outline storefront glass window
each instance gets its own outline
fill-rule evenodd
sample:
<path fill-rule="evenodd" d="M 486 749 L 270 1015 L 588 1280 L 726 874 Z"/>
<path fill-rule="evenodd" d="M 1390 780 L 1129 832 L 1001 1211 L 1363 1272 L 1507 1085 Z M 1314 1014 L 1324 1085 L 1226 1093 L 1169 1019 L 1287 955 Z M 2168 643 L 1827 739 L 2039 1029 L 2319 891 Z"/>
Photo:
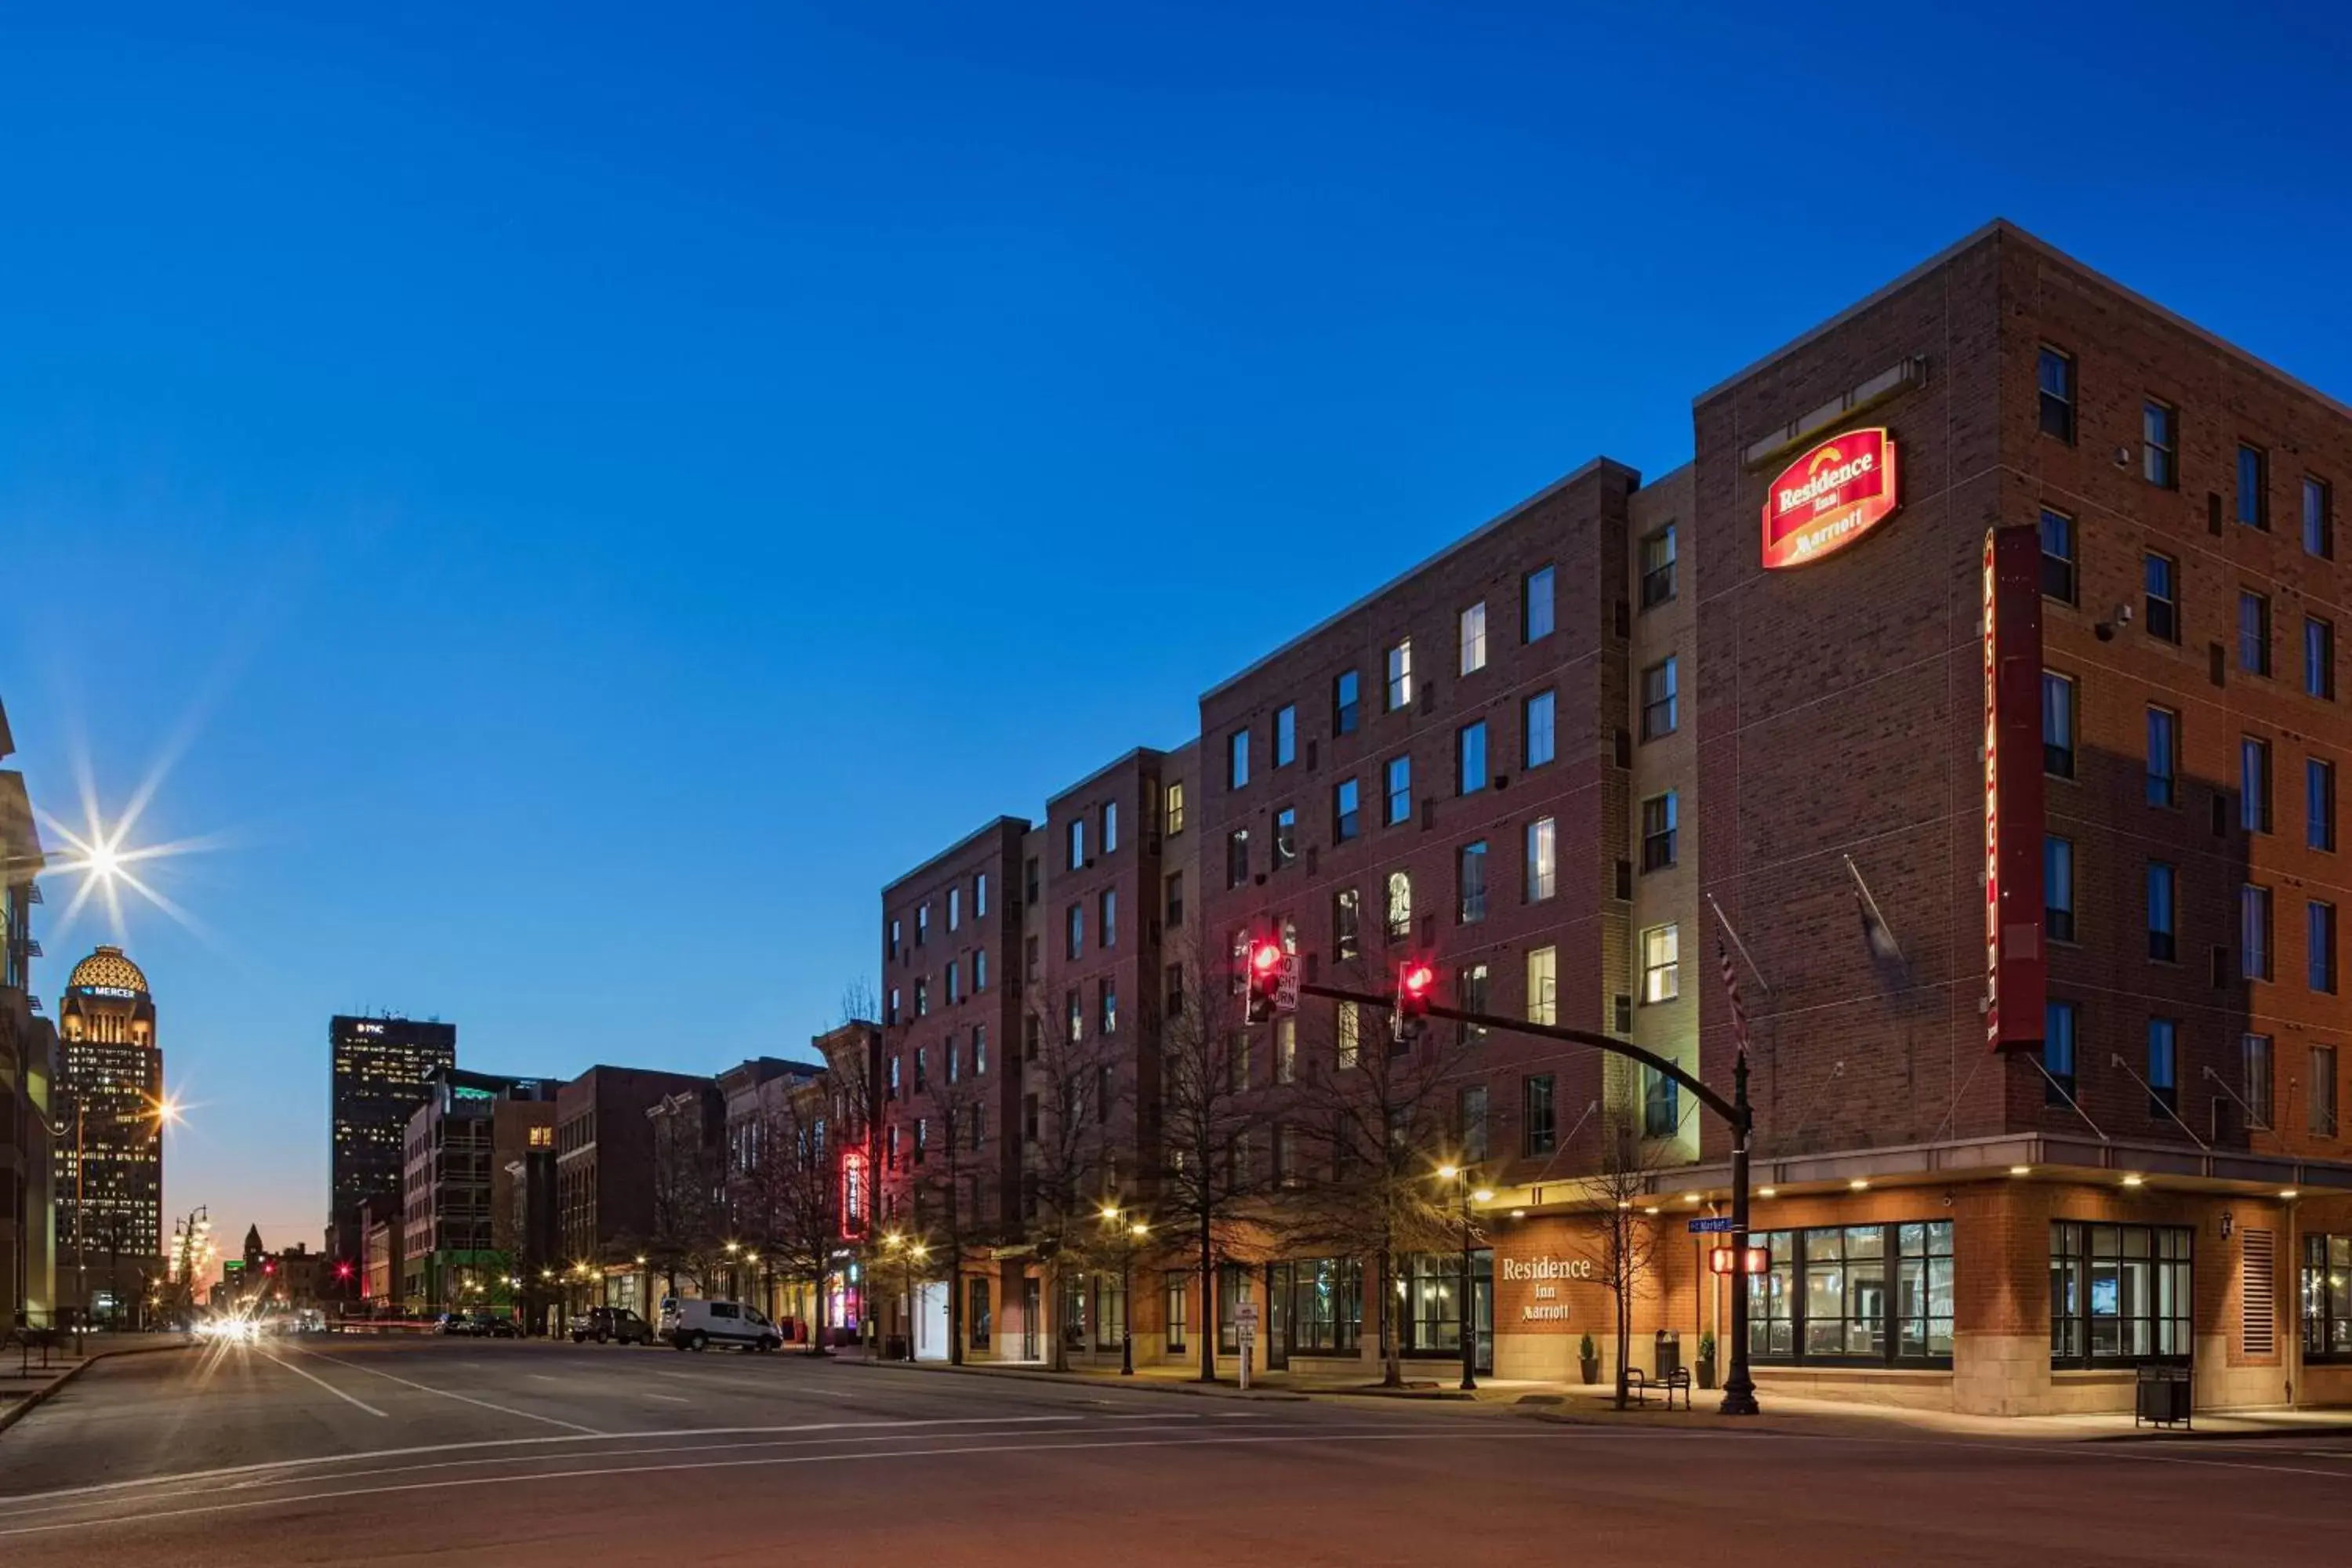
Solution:
<path fill-rule="evenodd" d="M 2304 1352 L 2307 1359 L 2352 1361 L 2352 1235 L 2310 1235 L 2305 1237 L 2301 1296 Z"/>
<path fill-rule="evenodd" d="M 1291 1267 L 1290 1350 L 1298 1354 L 1354 1354 L 1359 1349 L 1362 1310 L 1360 1265 L 1350 1259 L 1322 1258 L 1298 1261 Z"/>
<path fill-rule="evenodd" d="M 1166 1350 L 1171 1353 L 1185 1351 L 1189 1298 L 1192 1278 L 1186 1271 L 1170 1270 L 1165 1274 L 1164 1284 L 1166 1306 Z"/>
<path fill-rule="evenodd" d="M 1236 1316 L 1239 1304 L 1251 1298 L 1251 1274 L 1245 1267 L 1230 1263 L 1220 1266 L 1218 1279 L 1218 1304 L 1217 1323 L 1219 1352 L 1234 1356 L 1240 1352 Z"/>
<path fill-rule="evenodd" d="M 1459 1253 L 1414 1254 L 1400 1260 L 1397 1283 L 1403 1336 L 1402 1351 L 1406 1355 L 1458 1356 L 1461 1352 L 1459 1295 L 1461 1260 Z M 1492 1253 L 1481 1249 L 1472 1254 L 1472 1289 L 1479 1300 L 1481 1317 L 1477 1331 L 1483 1336 L 1491 1331 L 1487 1320 L 1490 1316 Z"/>
<path fill-rule="evenodd" d="M 1064 1346 L 1066 1350 L 1083 1352 L 1087 1347 L 1088 1339 L 1087 1279 L 1084 1274 L 1073 1272 L 1064 1276 L 1060 1283 L 1060 1304 L 1059 1320 Z"/>
<path fill-rule="evenodd" d="M 2188 1360 L 2190 1352 L 2191 1305 L 2190 1286 L 2191 1233 L 2188 1227 L 2100 1225 L 2053 1221 L 2051 1233 L 2052 1359 L 2055 1367 Z"/>
<path fill-rule="evenodd" d="M 1769 1267 L 1749 1292 L 1749 1354 L 1754 1360 L 1783 1363 L 1934 1363 L 1948 1361 L 1952 1352 L 1953 1249 L 1951 1221 L 1935 1221 L 1775 1231 L 1759 1236 L 1769 1253 Z"/>

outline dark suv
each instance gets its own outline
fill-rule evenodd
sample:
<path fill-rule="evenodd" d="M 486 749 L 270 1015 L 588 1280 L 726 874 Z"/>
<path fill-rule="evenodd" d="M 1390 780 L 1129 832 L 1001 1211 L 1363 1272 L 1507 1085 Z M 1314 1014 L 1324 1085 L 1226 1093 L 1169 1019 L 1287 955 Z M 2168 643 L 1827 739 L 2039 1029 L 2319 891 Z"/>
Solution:
<path fill-rule="evenodd" d="M 652 1344 L 654 1337 L 652 1325 L 632 1310 L 625 1307 L 594 1307 L 576 1315 L 571 1320 L 569 1332 L 572 1342 L 617 1341 L 622 1343 Z"/>

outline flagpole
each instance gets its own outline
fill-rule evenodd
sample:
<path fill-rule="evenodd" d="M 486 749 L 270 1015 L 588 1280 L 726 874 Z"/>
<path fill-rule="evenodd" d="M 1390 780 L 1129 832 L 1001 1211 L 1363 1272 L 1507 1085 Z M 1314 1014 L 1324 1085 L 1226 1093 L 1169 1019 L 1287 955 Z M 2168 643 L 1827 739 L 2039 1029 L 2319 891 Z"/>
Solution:
<path fill-rule="evenodd" d="M 1724 933 L 1739 953 L 1762 992 L 1769 996 L 1775 994 L 1749 952 L 1712 893 L 1707 893 L 1706 900 L 1717 918 Z"/>

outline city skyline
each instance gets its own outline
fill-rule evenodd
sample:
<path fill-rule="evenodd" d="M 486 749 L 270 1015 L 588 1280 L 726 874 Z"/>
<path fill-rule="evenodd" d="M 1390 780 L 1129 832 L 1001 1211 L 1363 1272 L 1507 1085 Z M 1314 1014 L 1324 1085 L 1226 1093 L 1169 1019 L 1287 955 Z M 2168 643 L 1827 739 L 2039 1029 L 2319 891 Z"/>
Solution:
<path fill-rule="evenodd" d="M 422 205 L 403 224 L 236 192 L 233 234 L 179 194 L 238 165 L 296 190 L 317 170 L 257 110 L 222 112 L 211 145 L 148 165 L 148 142 L 194 106 L 169 31 L 121 53 L 63 31 L 37 39 L 37 74 L 1 121 L 123 97 L 121 122 L 32 176 L 79 241 L 13 259 L 28 373 L 0 401 L 0 526 L 27 543 L 33 581 L 105 585 L 140 639 L 86 638 L 74 594 L 44 594 L 4 634 L 0 667 L 34 797 L 75 824 L 85 775 L 109 820 L 154 784 L 141 837 L 214 842 L 151 873 L 205 934 L 133 901 L 119 934 L 93 911 L 44 931 L 35 990 L 54 997 L 71 952 L 120 936 L 173 1000 L 174 1081 L 193 1116 L 173 1136 L 167 1213 L 199 1201 L 275 1238 L 315 1236 L 326 1164 L 322 1021 L 379 1008 L 462 1022 L 469 1068 L 566 1077 L 597 1061 L 706 1074 L 761 1051 L 796 1056 L 875 964 L 875 889 L 1001 811 L 1024 814 L 1131 746 L 1182 742 L 1201 691 L 1599 451 L 1661 475 L 1689 457 L 1688 397 L 2000 213 L 2324 390 L 2352 386 L 2347 324 L 2294 302 L 2326 296 L 2345 235 L 2325 209 L 2243 214 L 2248 165 L 2326 179 L 2343 145 L 2307 94 L 2263 89 L 2278 124 L 2180 140 L 2161 212 L 2126 181 L 2041 175 L 2021 92 L 1988 126 L 1889 125 L 1880 158 L 1944 171 L 1935 186 L 1883 193 L 1824 247 L 1784 243 L 1824 184 L 1803 168 L 1730 192 L 1696 173 L 1739 114 L 1811 58 L 1810 37 L 1688 37 L 1696 74 L 1739 90 L 1685 125 L 1611 86 L 1554 118 L 1490 109 L 1529 84 L 1493 58 L 1382 112 L 1355 107 L 1337 156 L 1314 115 L 1254 95 L 1312 75 L 1319 36 L 1292 25 L 1231 83 L 1195 47 L 1160 56 L 1176 82 L 1243 95 L 1232 126 L 1179 136 L 1155 99 L 1121 116 L 1117 153 L 1055 153 L 1056 110 L 1102 115 L 1098 87 L 1071 89 L 995 132 L 1042 174 L 1012 187 L 924 142 L 884 142 L 831 171 L 782 159 L 803 120 L 871 131 L 851 100 L 910 40 L 827 37 L 848 66 L 782 120 L 739 106 L 745 151 L 676 133 L 645 152 L 592 126 L 550 191 L 518 208 L 542 222 L 593 182 L 614 205 L 562 236 L 615 269 L 561 260 L 478 218 L 504 187 L 464 163 L 545 153 L 522 111 L 412 141 L 396 106 L 363 96 L 342 122 L 362 166 Z M 923 191 L 961 268 L 877 265 L 891 211 L 841 186 L 848 172 Z M 326 111 L 325 43 L 239 38 L 202 46 L 226 80 L 297 80 L 294 113 Z M 739 203 L 771 216 L 734 259 L 699 261 L 615 237 L 620 216 L 706 235 Z M 1357 542 L 1270 563 L 1262 592 L 1231 593 L 1234 555 L 1291 520 L 1346 517 Z M 2159 85 L 2169 52 L 2127 39 L 2084 85 L 2086 115 L 2118 118 Z M 1020 47 L 950 31 L 921 68 L 948 97 L 928 137 Z M 1326 62 L 1360 88 L 1405 83 L 1427 42 L 1409 21 Z M 661 334 L 625 327 L 653 277 L 684 266 L 701 286 Z M 120 210 L 145 207 L 185 239 L 175 284 L 149 270 Z M 960 759 L 952 793 L 877 764 L 910 733 Z M 604 389 L 566 329 L 581 314 L 611 321 L 613 365 L 653 390 Z M 2221 261 L 2171 214 L 2179 203 L 2242 214 L 2240 258 Z M 1327 298 L 1328 234 L 1362 229 L 1386 246 Z M 391 79 L 428 96 L 480 93 L 467 68 L 410 63 Z M 327 309 L 375 370 L 355 376 L 303 342 Z M 341 279 L 314 297 L 279 297 L 272 247 Z M 1157 201 L 1094 199 L 1114 155 L 1147 170 Z M 1311 194 L 1200 181 L 1260 155 Z M 2211 38 L 2210 68 L 2251 91 L 2253 42 Z M 459 366 L 463 399 L 397 329 L 417 328 Z M 1244 281 L 1218 258 L 1248 234 L 1265 274 Z M 154 290 L 152 317 L 110 319 L 128 287 Z M 985 665 L 1003 672 L 995 691 L 939 679 Z M 2316 72 L 2320 41 L 2262 68 Z M 299 1131 L 281 1146 L 236 1131 L 268 1119 Z M 738 1026 L 743 976 L 761 996 L 753 1036 Z M 1182 614 L 1136 615 L 1132 582 Z M 797 283 L 824 308 L 761 307 Z M 813 263 L 811 236 L 865 236 Z M 447 177 L 429 200 L 403 168 Z M 583 110 L 552 89 L 532 109 Z"/>

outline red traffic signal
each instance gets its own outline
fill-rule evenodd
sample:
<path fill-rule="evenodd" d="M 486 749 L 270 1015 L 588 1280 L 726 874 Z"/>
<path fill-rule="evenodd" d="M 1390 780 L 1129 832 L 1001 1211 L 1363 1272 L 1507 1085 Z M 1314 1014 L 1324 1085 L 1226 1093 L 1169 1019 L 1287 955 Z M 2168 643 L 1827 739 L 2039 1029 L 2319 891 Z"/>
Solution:
<path fill-rule="evenodd" d="M 1252 942 L 1245 959 L 1247 998 L 1245 1016 L 1249 1023 L 1261 1023 L 1271 1020 L 1276 1012 L 1286 952 L 1279 942 L 1267 939 Z"/>
<path fill-rule="evenodd" d="M 1400 970 L 1396 981 L 1393 1026 L 1395 1036 L 1400 1042 L 1409 1042 L 1417 1037 L 1423 1026 L 1436 988 L 1436 973 L 1433 965 L 1423 960 L 1407 960 Z"/>
<path fill-rule="evenodd" d="M 337 1279 L 347 1279 L 352 1277 L 352 1266 L 347 1261 L 337 1263 L 336 1269 Z"/>
<path fill-rule="evenodd" d="M 1760 1247 L 1714 1247 L 1708 1254 L 1708 1266 L 1711 1273 L 1721 1276 L 1727 1276 L 1735 1272 L 1743 1272 L 1749 1275 L 1763 1275 L 1769 1270 L 1769 1253 L 1768 1248 Z"/>
<path fill-rule="evenodd" d="M 266 1260 L 263 1266 L 264 1275 L 274 1275 L 276 1265 L 274 1260 Z"/>

